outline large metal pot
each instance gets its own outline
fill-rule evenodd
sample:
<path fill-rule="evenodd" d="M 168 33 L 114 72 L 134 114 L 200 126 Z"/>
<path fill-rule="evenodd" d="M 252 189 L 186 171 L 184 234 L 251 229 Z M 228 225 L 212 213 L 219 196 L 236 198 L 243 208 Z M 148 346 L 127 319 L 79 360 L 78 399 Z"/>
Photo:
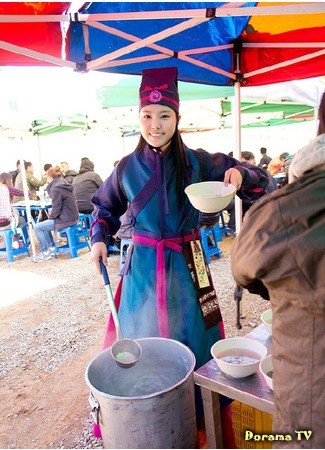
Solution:
<path fill-rule="evenodd" d="M 197 437 L 193 372 L 195 364 L 195 356 L 189 348 L 178 341 L 162 338 L 144 338 L 138 339 L 143 351 L 141 359 L 132 367 L 125 369 L 116 364 L 109 349 L 104 350 L 91 361 L 86 370 L 86 382 L 91 389 L 90 398 L 94 420 L 100 424 L 104 448 L 195 448 L 197 443 Z"/>

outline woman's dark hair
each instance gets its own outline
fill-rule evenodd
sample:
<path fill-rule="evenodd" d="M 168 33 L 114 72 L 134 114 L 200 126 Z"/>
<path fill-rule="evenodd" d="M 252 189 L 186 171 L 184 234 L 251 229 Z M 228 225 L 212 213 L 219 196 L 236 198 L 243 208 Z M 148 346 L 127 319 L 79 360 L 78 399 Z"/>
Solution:
<path fill-rule="evenodd" d="M 325 132 L 325 93 L 324 91 L 318 110 L 318 115 L 319 123 L 318 128 L 317 135 L 324 134 Z"/>
<path fill-rule="evenodd" d="M 179 206 L 183 203 L 185 195 L 184 190 L 190 179 L 185 155 L 184 146 L 179 130 L 176 124 L 176 128 L 171 140 L 171 144 L 173 151 L 173 155 L 175 164 L 176 184 L 177 195 Z M 147 143 L 141 134 L 135 151 L 143 151 Z M 176 114 L 177 122 L 178 124 L 179 117 L 177 113 Z"/>
<path fill-rule="evenodd" d="M 5 185 L 10 186 L 12 186 L 12 176 L 8 173 L 4 172 L 0 174 L 0 182 Z"/>

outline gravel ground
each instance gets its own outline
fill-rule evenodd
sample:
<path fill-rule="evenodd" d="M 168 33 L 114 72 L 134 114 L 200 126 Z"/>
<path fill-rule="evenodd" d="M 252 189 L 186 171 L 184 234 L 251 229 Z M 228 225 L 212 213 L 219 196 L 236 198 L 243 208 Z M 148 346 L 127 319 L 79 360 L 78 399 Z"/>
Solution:
<path fill-rule="evenodd" d="M 83 250 L 78 258 L 73 259 L 63 254 L 59 258 L 35 264 L 30 258 L 21 257 L 13 264 L 1 263 L 0 270 L 3 292 L 9 293 L 0 300 L 0 373 L 2 397 L 1 408 L 6 415 L 0 426 L 0 448 L 102 448 L 102 441 L 92 436 L 92 420 L 86 405 L 82 408 L 80 424 L 74 426 L 74 433 L 69 433 L 69 439 L 60 429 L 56 434 L 62 436 L 51 440 L 47 431 L 49 441 L 33 438 L 30 446 L 22 446 L 17 438 L 9 438 L 7 430 L 12 426 L 12 417 L 20 421 L 21 432 L 26 426 L 26 437 L 32 428 L 30 424 L 33 410 L 29 410 L 28 425 L 20 410 L 16 413 L 12 413 L 8 406 L 10 390 L 15 392 L 15 387 L 23 384 L 28 373 L 28 381 L 56 373 L 66 364 L 77 371 L 84 370 L 77 365 L 78 358 L 88 350 L 92 351 L 92 357 L 99 351 L 98 344 L 102 339 L 107 319 L 108 303 L 102 281 L 90 260 L 90 253 Z M 210 268 L 221 306 L 227 337 L 247 334 L 253 328 L 261 323 L 259 315 L 269 307 L 268 303 L 257 296 L 244 292 L 242 304 L 242 330 L 236 330 L 236 303 L 234 299 L 234 290 L 235 284 L 230 271 L 230 254 L 233 238 L 227 237 L 220 245 L 223 252 L 221 259 L 212 258 Z M 110 255 L 108 269 L 113 290 L 115 290 L 118 281 L 119 255 Z M 28 286 L 38 286 L 38 292 L 28 292 Z M 14 280 L 20 280 L 16 287 Z M 61 400 L 57 401 L 59 410 Z M 33 386 L 28 384 L 29 391 Z M 55 400 L 55 392 L 51 401 Z M 25 289 L 18 289 L 23 285 Z"/>

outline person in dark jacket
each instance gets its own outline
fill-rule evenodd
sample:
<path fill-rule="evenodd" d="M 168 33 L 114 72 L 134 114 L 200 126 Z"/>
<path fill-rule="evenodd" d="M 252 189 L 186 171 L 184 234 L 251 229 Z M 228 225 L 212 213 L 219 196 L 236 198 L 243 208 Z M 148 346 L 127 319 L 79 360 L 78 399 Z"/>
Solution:
<path fill-rule="evenodd" d="M 267 169 L 268 165 L 271 161 L 272 158 L 271 157 L 267 155 L 267 150 L 265 147 L 261 147 L 260 152 L 262 156 L 258 165 L 260 167 L 264 169 L 265 170 Z"/>
<path fill-rule="evenodd" d="M 73 185 L 78 207 L 79 213 L 90 214 L 93 212 L 94 207 L 91 201 L 93 196 L 99 187 L 103 184 L 103 180 L 98 174 L 94 172 L 94 163 L 85 157 L 81 159 L 81 163 L 79 173 L 73 180 Z"/>
<path fill-rule="evenodd" d="M 12 183 L 13 187 L 15 185 L 15 181 L 17 177 L 17 176 L 20 172 L 21 170 L 20 159 L 18 159 L 16 163 L 16 170 L 11 171 L 9 172 L 12 178 Z"/>
<path fill-rule="evenodd" d="M 62 174 L 59 167 L 55 166 L 48 170 L 47 175 L 49 184 L 47 188 L 47 192 L 52 201 L 52 208 L 48 219 L 35 225 L 35 233 L 39 242 L 40 252 L 37 256 L 37 262 L 51 258 L 55 251 L 55 244 L 52 233 L 53 230 L 62 228 L 76 224 L 78 221 L 79 216 L 77 204 L 72 185 L 62 178 Z"/>
<path fill-rule="evenodd" d="M 273 415 L 273 434 L 283 434 L 292 436 L 292 440 L 275 440 L 272 444 L 273 449 L 297 448 L 312 449 L 323 448 L 325 443 L 325 392 L 324 388 L 325 370 L 325 287 L 324 278 L 325 254 L 325 94 L 319 108 L 319 126 L 317 138 L 295 153 L 289 168 L 289 184 L 263 198 L 252 207 L 245 217 L 242 229 L 231 250 L 231 264 L 233 277 L 239 285 L 268 300 L 273 313 L 272 326 L 272 336 L 273 384 L 275 408 Z M 299 439 L 297 430 L 309 430 L 308 434 Z"/>
<path fill-rule="evenodd" d="M 64 161 L 60 163 L 60 169 L 62 173 L 65 180 L 72 184 L 74 177 L 79 173 L 74 170 L 71 170 L 67 162 Z"/>

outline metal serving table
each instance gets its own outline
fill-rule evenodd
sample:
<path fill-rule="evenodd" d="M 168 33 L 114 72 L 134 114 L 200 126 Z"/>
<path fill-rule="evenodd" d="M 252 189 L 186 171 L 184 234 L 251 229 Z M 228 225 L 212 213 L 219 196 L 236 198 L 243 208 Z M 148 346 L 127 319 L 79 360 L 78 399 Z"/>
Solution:
<path fill-rule="evenodd" d="M 267 385 L 259 371 L 251 376 L 237 379 L 224 374 L 219 368 L 215 361 L 212 359 L 194 373 L 194 380 L 197 385 L 201 387 L 204 411 L 206 431 L 208 448 L 223 448 L 219 400 L 219 394 L 221 394 L 262 411 L 273 414 L 274 408 L 274 398 L 273 393 Z M 266 330 L 263 324 L 262 324 L 244 337 L 258 340 L 267 347 L 268 354 L 272 354 L 272 338 Z"/>

